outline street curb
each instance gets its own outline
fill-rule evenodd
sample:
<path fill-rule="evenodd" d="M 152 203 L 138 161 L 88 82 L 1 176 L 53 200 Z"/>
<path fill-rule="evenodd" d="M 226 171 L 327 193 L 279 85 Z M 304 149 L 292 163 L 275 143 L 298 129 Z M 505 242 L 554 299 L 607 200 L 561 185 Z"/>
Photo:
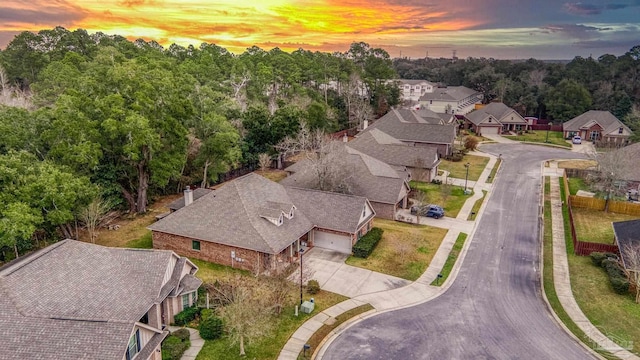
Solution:
<path fill-rule="evenodd" d="M 375 308 L 361 314 L 355 316 L 347 320 L 329 332 L 320 342 L 316 348 L 311 356 L 310 360 L 315 360 L 319 354 L 320 350 L 324 348 L 324 344 L 328 342 L 329 340 L 334 338 L 334 336 L 340 333 L 345 329 L 351 325 L 351 324 L 373 315 L 378 312 Z"/>
<path fill-rule="evenodd" d="M 554 159 L 549 159 L 541 162 L 541 187 L 539 203 L 539 230 L 540 256 L 540 273 L 539 271 L 540 280 L 541 294 L 548 311 L 559 326 L 572 338 L 581 346 L 584 348 L 595 357 L 599 359 L 606 360 L 605 358 L 583 342 L 570 330 L 558 316 L 548 300 L 544 287 L 544 192 L 546 176 L 544 174 L 545 163 L 553 160 Z M 555 284 L 551 284 L 555 288 Z"/>

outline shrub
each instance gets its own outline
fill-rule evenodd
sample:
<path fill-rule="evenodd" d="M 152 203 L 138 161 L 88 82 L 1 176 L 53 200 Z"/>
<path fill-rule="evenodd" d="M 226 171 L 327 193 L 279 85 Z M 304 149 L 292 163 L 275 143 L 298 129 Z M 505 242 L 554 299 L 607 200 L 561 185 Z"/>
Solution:
<path fill-rule="evenodd" d="M 215 316 L 211 315 L 205 319 L 205 318 L 200 322 L 199 331 L 202 338 L 206 340 L 213 340 L 221 337 L 223 332 L 223 323 L 221 319 Z"/>
<path fill-rule="evenodd" d="M 183 326 L 194 320 L 199 313 L 199 308 L 195 307 L 190 307 L 186 309 L 185 309 L 181 312 L 177 314 L 174 316 L 174 320 L 175 324 L 179 326 Z"/>
<path fill-rule="evenodd" d="M 203 320 L 205 320 L 209 318 L 214 316 L 214 312 L 213 309 L 208 309 L 204 308 L 206 309 L 201 309 L 200 314 L 200 318 Z"/>
<path fill-rule="evenodd" d="M 311 279 L 313 280 L 309 280 L 307 284 L 307 292 L 310 294 L 317 294 L 320 290 L 320 286 L 318 281 Z"/>
<path fill-rule="evenodd" d="M 617 258 L 608 257 L 602 261 L 602 266 L 606 271 L 609 277 L 610 282 L 615 292 L 619 294 L 626 294 L 629 290 L 630 284 L 626 276 L 624 269 L 618 264 Z"/>
<path fill-rule="evenodd" d="M 178 338 L 182 341 L 187 340 L 189 340 L 190 336 L 190 333 L 188 329 L 186 329 L 182 328 L 171 333 L 171 335 Z"/>
<path fill-rule="evenodd" d="M 612 287 L 617 294 L 621 294 L 622 295 L 628 293 L 629 291 L 630 284 L 628 280 L 624 278 L 610 278 L 610 280 Z"/>
<path fill-rule="evenodd" d="M 597 266 L 602 266 L 602 261 L 607 258 L 606 257 L 603 252 L 592 252 L 590 255 L 591 259 L 593 264 Z"/>
<path fill-rule="evenodd" d="M 177 337 L 173 335 L 169 335 L 162 343 L 162 360 L 179 360 L 182 356 L 185 351 L 189 348 L 190 344 L 188 340 L 184 341 Z"/>
<path fill-rule="evenodd" d="M 442 181 L 438 179 L 432 179 L 431 183 L 439 185 L 442 184 Z"/>
<path fill-rule="evenodd" d="M 367 258 L 371 254 L 382 237 L 383 231 L 381 228 L 374 227 L 365 235 L 359 239 L 353 248 L 353 252 L 354 256 L 362 258 Z"/>
<path fill-rule="evenodd" d="M 479 142 L 477 137 L 473 136 L 466 136 L 464 140 L 464 148 L 467 150 L 476 150 L 477 147 Z"/>

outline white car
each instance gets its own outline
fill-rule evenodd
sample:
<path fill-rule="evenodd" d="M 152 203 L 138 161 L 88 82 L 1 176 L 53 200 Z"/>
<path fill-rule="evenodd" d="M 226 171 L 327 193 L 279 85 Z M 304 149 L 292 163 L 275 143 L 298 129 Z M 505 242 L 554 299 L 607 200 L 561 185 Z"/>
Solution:
<path fill-rule="evenodd" d="M 581 144 L 581 137 L 579 136 L 574 136 L 572 140 L 572 143 L 575 144 Z"/>

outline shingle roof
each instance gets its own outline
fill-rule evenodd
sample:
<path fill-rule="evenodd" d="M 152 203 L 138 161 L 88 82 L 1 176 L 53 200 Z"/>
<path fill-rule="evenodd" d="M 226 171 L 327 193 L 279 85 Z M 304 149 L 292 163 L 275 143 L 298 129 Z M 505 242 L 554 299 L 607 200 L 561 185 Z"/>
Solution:
<path fill-rule="evenodd" d="M 590 123 L 595 122 L 599 124 L 603 129 L 603 134 L 617 133 L 617 130 L 621 127 L 630 132 L 632 131 L 619 120 L 614 115 L 607 111 L 590 110 L 564 123 L 563 124 L 563 131 L 580 131 L 582 127 Z"/>
<path fill-rule="evenodd" d="M 491 116 L 498 122 L 492 125 L 498 125 L 502 123 L 520 123 L 524 124 L 527 122 L 519 114 L 512 120 L 503 118 L 509 114 L 515 111 L 503 103 L 499 102 L 488 103 L 485 107 L 471 112 L 464 116 L 475 125 L 479 125 L 486 119 Z M 491 125 L 486 123 L 482 125 Z"/>
<path fill-rule="evenodd" d="M 627 246 L 640 246 L 640 218 L 635 220 L 631 220 L 612 223 L 615 236 L 617 242 L 620 250 L 621 258 L 626 268 L 624 249 Z"/>
<path fill-rule="evenodd" d="M 303 212 L 317 226 L 321 228 L 344 232 L 353 234 L 357 231 L 357 227 L 361 223 L 360 219 L 363 209 L 367 204 L 367 199 L 363 197 L 294 187 L 287 187 L 287 191 L 292 200 L 297 204 L 298 211 Z"/>
<path fill-rule="evenodd" d="M 428 92 L 420 97 L 420 101 L 459 101 L 464 99 L 475 94 L 479 94 L 478 92 L 469 88 L 462 86 L 449 86 L 451 87 L 436 88 L 430 93 Z"/>
<path fill-rule="evenodd" d="M 347 144 L 348 146 L 384 162 L 388 164 L 405 166 L 410 167 L 416 167 L 420 164 L 422 168 L 430 169 L 437 165 L 439 161 L 436 148 L 432 147 L 416 146 L 409 146 L 390 136 L 382 132 L 377 128 L 362 134 Z"/>
<path fill-rule="evenodd" d="M 435 83 L 425 80 L 406 79 L 399 79 L 395 80 L 397 81 L 404 85 L 404 84 L 411 85 L 415 85 L 423 83 L 431 84 L 429 85 L 435 86 Z"/>
<path fill-rule="evenodd" d="M 404 171 L 400 172 L 392 166 L 345 145 L 341 145 L 343 153 L 335 159 L 335 166 L 345 172 L 345 181 L 348 185 L 351 194 L 365 197 L 371 201 L 391 204 L 395 204 L 407 194 L 407 186 L 408 172 Z M 296 172 L 282 180 L 280 184 L 288 186 L 307 188 L 313 189 L 318 188 L 317 179 L 308 160 L 301 160 L 296 165 Z M 290 171 L 289 167 L 285 170 Z"/>
<path fill-rule="evenodd" d="M 158 299 L 165 272 L 172 263 L 170 258 L 178 256 L 169 251 L 108 248 L 66 239 L 0 270 L 0 335 L 3 339 L 3 349 L 0 357 L 4 359 L 122 359 L 135 322 L 139 320 Z"/>
<path fill-rule="evenodd" d="M 312 224 L 302 213 L 298 213 L 291 219 L 285 219 L 280 227 L 261 216 L 266 215 L 274 216 L 280 209 L 272 209 L 273 203 L 293 205 L 284 187 L 259 175 L 251 173 L 228 183 L 191 204 L 167 216 L 148 227 L 152 230 L 171 234 L 274 254 L 278 253 L 311 229 Z M 265 209 L 270 209 L 269 214 L 265 214 Z"/>
<path fill-rule="evenodd" d="M 436 144 L 452 144 L 455 139 L 456 131 L 456 124 L 440 125 L 415 122 L 414 118 L 419 116 L 412 110 L 392 110 L 379 119 L 362 132 L 370 131 L 372 129 L 377 129 L 399 140 L 409 142 L 416 142 Z"/>
<path fill-rule="evenodd" d="M 184 207 L 184 196 L 183 196 L 168 204 L 168 208 L 174 211 Z M 193 191 L 193 201 L 195 201 L 205 195 L 211 192 L 212 190 L 204 188 L 198 188 L 194 190 Z"/>

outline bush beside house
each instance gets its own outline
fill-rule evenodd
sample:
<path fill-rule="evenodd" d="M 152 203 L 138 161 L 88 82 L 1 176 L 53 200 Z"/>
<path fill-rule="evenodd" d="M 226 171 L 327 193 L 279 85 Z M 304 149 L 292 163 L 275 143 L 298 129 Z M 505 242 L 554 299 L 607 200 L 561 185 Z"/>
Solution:
<path fill-rule="evenodd" d="M 179 360 L 182 356 L 185 351 L 190 347 L 190 343 L 189 339 L 190 335 L 189 331 L 186 329 L 181 329 L 172 333 L 163 341 L 162 346 L 162 360 Z"/>
<path fill-rule="evenodd" d="M 620 266 L 617 255 L 612 253 L 607 253 L 593 252 L 591 255 L 592 262 L 596 265 L 604 268 L 608 275 L 612 287 L 617 294 L 625 294 L 629 292 L 630 283 L 623 268 Z"/>
<path fill-rule="evenodd" d="M 373 227 L 367 234 L 360 238 L 357 242 L 353 247 L 353 255 L 357 257 L 363 258 L 367 258 L 371 254 L 382 237 L 383 231 L 381 228 Z"/>

